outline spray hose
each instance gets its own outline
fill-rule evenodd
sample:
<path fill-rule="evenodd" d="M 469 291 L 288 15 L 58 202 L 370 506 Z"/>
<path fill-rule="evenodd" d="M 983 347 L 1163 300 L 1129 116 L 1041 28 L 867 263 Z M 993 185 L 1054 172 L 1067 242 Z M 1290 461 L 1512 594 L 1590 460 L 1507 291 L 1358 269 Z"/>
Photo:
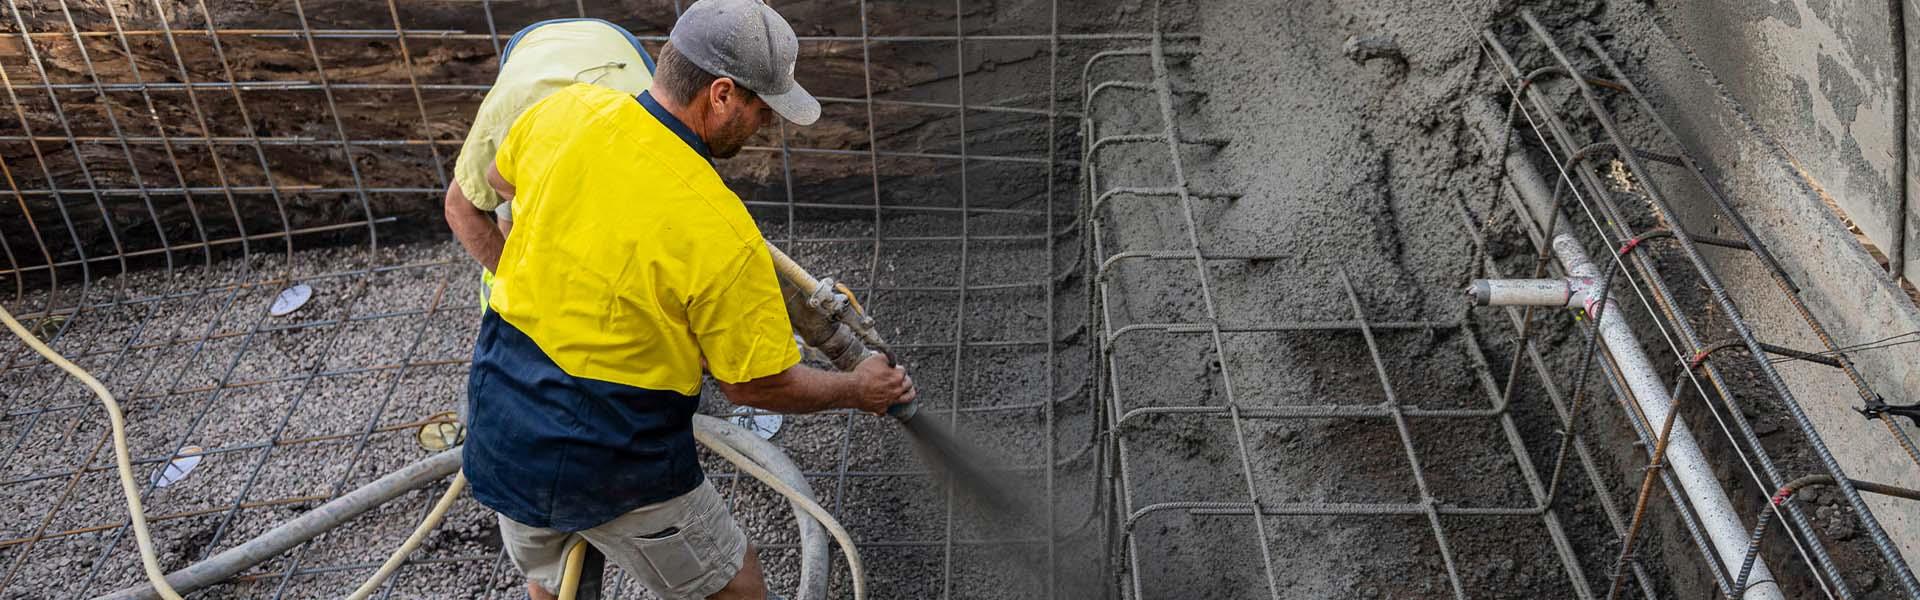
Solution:
<path fill-rule="evenodd" d="M 866 600 L 864 569 L 857 548 L 842 525 L 812 498 L 810 490 L 796 488 L 805 485 L 805 476 L 769 443 L 741 428 L 707 415 L 695 415 L 693 431 L 696 440 L 732 464 L 742 472 L 749 474 L 789 500 L 797 512 L 811 517 L 828 531 L 846 555 L 856 600 Z M 580 589 L 588 544 L 583 540 L 571 545 L 567 553 L 560 587 L 556 594 L 559 600 L 576 600 Z M 800 599 L 809 600 L 825 596 L 826 585 L 824 560 L 817 569 L 811 567 L 810 548 L 803 548 Z M 749 451 L 780 462 L 771 466 L 787 472 L 795 480 L 791 483 L 749 455 Z M 802 529 L 802 545 L 807 546 L 807 529 L 803 518 Z"/>
<path fill-rule="evenodd" d="M 18 322 L 11 313 L 0 307 L 0 319 L 8 329 L 36 352 L 80 381 L 100 399 L 109 417 L 117 467 L 140 554 L 144 572 L 156 592 L 167 600 L 181 600 L 181 595 L 168 585 L 160 568 L 140 499 L 140 492 L 134 478 L 122 410 L 110 392 L 86 370 L 74 364 L 47 346 Z"/>
<path fill-rule="evenodd" d="M 835 282 L 830 278 L 815 278 L 780 249 L 768 242 L 768 247 L 776 272 L 789 291 L 786 295 L 789 316 L 796 330 L 807 344 L 827 354 L 830 361 L 841 371 L 850 371 L 872 353 L 885 355 L 890 366 L 898 366 L 898 360 L 890 345 L 875 329 L 873 321 L 847 286 Z M 910 421 L 918 412 L 917 402 L 891 405 L 886 414 L 903 422 Z"/>
<path fill-rule="evenodd" d="M 111 392 L 90 373 L 53 350 L 20 323 L 4 306 L 0 306 L 0 322 L 34 351 L 81 382 L 99 398 L 109 418 L 117 469 L 145 575 L 152 591 L 165 600 L 183 600 L 160 567 L 133 470 L 122 409 Z M 768 245 L 780 278 L 808 293 L 810 306 L 824 310 L 836 323 L 858 337 L 857 349 L 874 348 L 895 362 L 892 351 L 872 328 L 872 323 L 847 287 L 815 279 L 778 248 Z M 830 513 L 806 496 L 710 433 L 696 428 L 695 439 L 787 498 L 792 504 L 825 526 L 846 554 L 857 600 L 866 600 L 864 569 L 850 536 Z M 455 471 L 454 478 L 428 515 L 368 580 L 358 587 L 348 600 L 363 600 L 371 596 L 442 521 L 467 484 L 463 474 Z M 890 407 L 889 414 L 903 421 L 910 420 L 916 411 L 912 403 Z M 568 572 L 577 580 L 579 565 L 570 559 Z"/>
<path fill-rule="evenodd" d="M 123 412 L 112 393 L 89 372 L 73 363 L 49 347 L 20 323 L 9 311 L 0 305 L 0 319 L 11 332 L 44 358 L 80 381 L 100 399 L 109 419 L 118 474 L 145 575 L 154 592 L 166 600 L 181 600 L 181 595 L 168 582 L 160 566 L 133 471 Z M 432 511 L 403 545 L 393 553 L 382 567 L 351 596 L 349 600 L 364 600 L 398 569 L 405 559 L 444 518 L 449 507 L 465 487 L 465 477 L 457 475 Z"/>
<path fill-rule="evenodd" d="M 736 443 L 718 439 L 727 436 L 753 435 L 737 427 L 722 429 L 716 428 L 708 429 L 695 427 L 695 439 L 733 464 L 742 471 L 748 473 L 788 499 L 793 504 L 824 526 L 837 542 L 846 556 L 856 600 L 866 600 L 864 567 L 857 548 L 844 528 L 832 515 L 811 498 L 795 489 L 734 448 Z"/>
<path fill-rule="evenodd" d="M 452 473 L 454 477 L 429 514 L 373 575 L 348 596 L 349 600 L 367 599 L 406 562 L 407 558 L 442 521 L 466 487 L 467 481 L 459 470 L 461 450 L 457 447 L 411 465 L 327 503 L 248 542 L 171 575 L 188 592 L 216 583 L 327 531 L 403 493 Z M 158 597 L 167 600 L 183 600 L 160 566 L 133 471 L 122 409 L 111 392 L 88 371 L 66 359 L 25 328 L 4 306 L 0 306 L 0 322 L 34 351 L 81 382 L 99 398 L 109 418 L 118 474 L 148 585 L 119 590 L 106 598 Z M 796 489 L 735 448 L 744 430 L 699 414 L 694 438 L 787 498 L 796 507 L 826 527 L 847 555 L 857 600 L 866 600 L 864 570 L 855 546 L 843 526 L 805 492 Z M 569 600 L 577 588 L 579 562 L 567 561 L 575 586 L 564 589 Z"/>

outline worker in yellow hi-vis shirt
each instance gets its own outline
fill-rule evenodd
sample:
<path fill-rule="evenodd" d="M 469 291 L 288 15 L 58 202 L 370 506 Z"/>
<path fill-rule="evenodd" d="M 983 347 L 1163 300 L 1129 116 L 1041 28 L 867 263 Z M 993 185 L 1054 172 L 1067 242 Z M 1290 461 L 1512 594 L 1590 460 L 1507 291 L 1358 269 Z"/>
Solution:
<path fill-rule="evenodd" d="M 449 225 L 468 251 L 482 264 L 483 288 L 491 288 L 491 275 L 513 221 L 512 206 L 487 184 L 486 176 L 511 125 L 526 109 L 560 89 L 576 83 L 587 83 L 619 90 L 631 95 L 643 92 L 651 85 L 654 64 L 636 38 L 622 27 L 600 19 L 574 18 L 541 21 L 517 32 L 502 49 L 499 74 L 483 100 L 456 161 L 453 182 L 446 192 L 445 213 Z"/>
<path fill-rule="evenodd" d="M 503 545 L 527 579 L 530 599 L 552 598 L 572 539 L 585 539 L 660 598 L 770 599 L 754 549 L 702 471 L 695 451 L 691 425 L 704 375 L 711 375 L 730 401 L 787 414 L 851 408 L 877 414 L 915 397 L 910 377 L 877 355 L 844 374 L 802 366 L 767 245 L 743 203 L 723 182 L 709 160 L 734 156 L 755 132 L 779 116 L 804 126 L 818 119 L 820 104 L 793 79 L 799 43 L 789 24 L 760 0 L 702 0 L 691 5 L 675 25 L 648 90 L 638 92 L 578 82 L 553 92 L 521 113 L 498 144 L 485 179 L 502 202 L 511 202 L 513 228 L 499 247 L 491 229 L 453 226 L 468 249 L 496 269 L 469 376 L 468 432 L 463 468 L 476 500 L 498 512 Z M 472 214 L 484 203 L 459 207 Z"/>

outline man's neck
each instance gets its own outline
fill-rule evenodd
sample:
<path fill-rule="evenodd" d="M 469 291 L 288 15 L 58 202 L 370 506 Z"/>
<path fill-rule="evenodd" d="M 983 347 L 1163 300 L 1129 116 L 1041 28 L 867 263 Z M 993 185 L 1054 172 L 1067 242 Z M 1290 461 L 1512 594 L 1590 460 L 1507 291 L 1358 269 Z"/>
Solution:
<path fill-rule="evenodd" d="M 704 130 L 705 120 L 704 115 L 655 86 L 648 89 L 653 99 L 689 129 L 704 142 L 708 139 L 708 132 Z"/>

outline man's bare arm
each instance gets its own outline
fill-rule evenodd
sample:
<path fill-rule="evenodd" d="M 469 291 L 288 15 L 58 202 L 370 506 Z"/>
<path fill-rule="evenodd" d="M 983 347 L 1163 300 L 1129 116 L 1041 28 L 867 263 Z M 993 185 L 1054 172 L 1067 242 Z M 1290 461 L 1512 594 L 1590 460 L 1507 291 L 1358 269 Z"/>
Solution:
<path fill-rule="evenodd" d="M 468 253 L 490 272 L 495 271 L 504 246 L 505 237 L 486 212 L 481 211 L 472 204 L 457 184 L 450 184 L 445 197 L 444 214 L 450 229 Z"/>
<path fill-rule="evenodd" d="M 511 202 L 515 196 L 516 188 L 514 184 L 506 180 L 499 171 L 496 165 L 490 165 L 486 177 L 488 183 L 501 197 L 504 202 Z"/>
<path fill-rule="evenodd" d="M 876 414 L 884 413 L 889 406 L 912 401 L 916 394 L 911 380 L 902 368 L 889 366 L 884 357 L 876 355 L 859 364 L 854 371 L 845 373 L 824 371 L 798 364 L 778 374 L 736 384 L 719 383 L 722 390 L 733 403 L 780 413 L 809 413 L 838 408 L 853 408 Z"/>

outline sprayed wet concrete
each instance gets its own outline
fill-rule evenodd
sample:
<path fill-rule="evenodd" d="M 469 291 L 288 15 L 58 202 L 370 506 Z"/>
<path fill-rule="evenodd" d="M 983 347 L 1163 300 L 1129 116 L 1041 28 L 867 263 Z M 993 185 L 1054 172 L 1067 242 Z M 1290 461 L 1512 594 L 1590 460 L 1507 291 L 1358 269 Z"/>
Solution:
<path fill-rule="evenodd" d="M 1184 140 L 1180 151 L 1191 187 L 1196 244 L 1207 255 L 1260 257 L 1205 262 L 1220 326 L 1354 319 L 1355 307 L 1371 321 L 1434 321 L 1460 326 L 1373 333 L 1382 368 L 1376 375 L 1367 339 L 1355 332 L 1223 334 L 1218 354 L 1206 335 L 1138 335 L 1113 349 L 1117 411 L 1163 406 L 1379 405 L 1391 393 L 1404 407 L 1479 408 L 1503 388 L 1514 329 L 1501 310 L 1468 310 L 1458 292 L 1489 258 L 1509 277 L 1532 273 L 1532 251 L 1503 198 L 1489 143 L 1461 118 L 1466 103 L 1505 97 L 1477 37 L 1484 26 L 1504 40 L 1526 39 L 1512 6 L 1415 1 L 1382 4 L 1195 2 L 1196 56 L 1167 47 L 1172 109 Z M 1558 555 L 1549 525 L 1540 519 L 1439 517 L 1444 549 L 1426 516 L 1271 516 L 1264 519 L 1174 510 L 1138 518 L 1115 560 L 1131 560 L 1120 584 L 1138 587 L 1140 597 L 1376 597 L 1451 596 L 1455 580 L 1466 597 L 1571 597 L 1582 582 L 1603 595 L 1618 567 L 1617 533 L 1600 505 L 1603 494 L 1628 512 L 1646 459 L 1621 406 L 1597 378 L 1586 384 L 1593 397 L 1575 422 L 1597 453 L 1594 464 L 1574 462 L 1562 481 L 1554 517 L 1573 546 L 1570 558 Z M 1563 428 L 1541 381 L 1529 377 L 1515 389 L 1511 430 L 1484 420 L 1411 419 L 1405 434 L 1384 420 L 1244 420 L 1174 415 L 1141 415 L 1115 433 L 1131 451 L 1128 481 L 1134 509 L 1168 502 L 1419 503 L 1416 463 L 1433 503 L 1459 507 L 1527 507 L 1538 499 L 1508 442 L 1515 439 L 1541 478 L 1551 471 Z M 1193 261 L 1121 262 L 1110 276 L 1109 331 L 1144 323 L 1207 321 Z M 1662 491 L 1657 489 L 1636 552 L 1658 595 L 1709 595 L 1715 586 Z M 1176 199 L 1118 197 L 1098 215 L 1108 226 L 1102 257 L 1126 251 L 1186 249 L 1188 217 Z M 1659 43 L 1646 11 L 1596 1 L 1529 4 L 1552 31 L 1616 40 L 1630 77 L 1638 72 L 1636 44 Z M 1856 590 L 1884 590 L 1873 555 L 1829 496 L 1814 495 L 1814 525 Z M 1101 183 L 1089 193 L 1125 186 L 1167 186 L 1174 180 L 1164 143 L 1109 150 L 1089 166 Z M 1561 400 L 1572 396 L 1582 341 L 1574 318 L 1543 313 L 1535 331 Z M 1163 133 L 1158 102 L 1145 93 L 1112 100 L 1089 112 L 1101 135 Z M 1818 470 L 1771 402 L 1746 409 L 1762 429 L 1766 448 L 1790 471 Z M 1770 493 L 1747 483 L 1732 449 L 1712 430 L 1707 448 L 1749 524 Z M 1771 540 L 1764 552 L 1790 595 L 1821 593 L 1792 545 Z M 1645 310 L 1628 310 L 1644 341 L 1662 339 Z M 1649 139 L 1653 125 L 1630 117 L 1622 124 L 1630 140 Z M 1689 419 L 1709 431 L 1715 419 L 1702 403 L 1691 403 Z M 1144 82 L 1152 75 L 1143 60 L 1112 75 Z M 1545 64 L 1536 46 L 1518 45 L 1519 61 L 1530 68 Z M 1683 285 L 1678 297 L 1685 307 L 1707 302 L 1699 288 Z M 1612 202 L 1641 207 L 1645 201 L 1624 184 Z M 1492 377 L 1477 377 L 1476 347 L 1495 368 Z M 1576 119 L 1573 125 L 1599 140 L 1598 124 Z M 1707 309 L 1698 326 L 1725 331 Z M 1201 142 L 1225 137 L 1223 149 Z"/>
<path fill-rule="evenodd" d="M 1185 137 L 1227 136 L 1224 149 L 1188 143 L 1181 148 L 1192 189 L 1239 196 L 1194 199 L 1198 246 L 1210 255 L 1261 255 L 1258 261 L 1207 261 L 1212 300 L 1222 326 L 1352 320 L 1355 310 L 1340 279 L 1351 279 L 1366 320 L 1461 322 L 1469 316 L 1456 291 L 1472 271 L 1472 252 L 1450 198 L 1487 189 L 1487 181 L 1460 169 L 1465 158 L 1448 108 L 1472 88 L 1475 49 L 1464 31 L 1414 30 L 1398 8 L 1373 10 L 1336 3 L 1292 3 L 1255 9 L 1247 3 L 1197 3 L 1198 56 L 1171 60 L 1174 109 Z M 1378 406 L 1393 397 L 1405 407 L 1485 408 L 1489 397 L 1473 374 L 1471 332 L 1451 326 L 1375 334 L 1387 380 L 1376 374 L 1366 338 L 1358 331 L 1226 334 L 1218 355 L 1205 335 L 1161 335 L 1114 344 L 1120 411 L 1146 406 Z M 1257 529 L 1251 518 L 1171 512 L 1139 520 L 1131 547 L 1141 597 L 1264 598 L 1275 588 L 1283 598 L 1450 596 L 1449 573 L 1425 516 L 1268 516 Z M 1141 417 L 1120 432 L 1131 452 L 1133 508 L 1177 501 L 1292 503 L 1418 503 L 1423 498 L 1407 448 L 1391 420 L 1249 420 L 1237 428 L 1224 418 L 1169 415 Z M 1412 454 L 1435 501 L 1462 506 L 1525 506 L 1531 504 L 1513 455 L 1494 420 L 1412 420 L 1408 433 Z M 1573 594 L 1539 519 L 1443 519 L 1457 574 L 1468 597 L 1565 597 Z M 1192 261 L 1155 261 L 1117 269 L 1110 330 L 1137 323 L 1206 321 Z M 1183 209 L 1171 198 L 1121 198 L 1110 207 L 1105 253 L 1186 247 Z M 1169 185 L 1165 144 L 1111 151 L 1099 161 L 1103 187 Z M 1156 133 L 1160 120 L 1153 98 L 1109 99 L 1110 112 L 1093 114 L 1107 134 Z M 1349 34 L 1397 37 L 1398 56 L 1360 63 L 1341 53 Z"/>
<path fill-rule="evenodd" d="M 1514 18 L 1491 4 L 1412 1 L 1373 4 L 1194 2 L 1198 45 L 1167 47 L 1172 109 L 1184 140 L 1225 137 L 1227 145 L 1181 144 L 1196 230 L 1177 199 L 1118 196 L 1098 215 L 1107 225 L 1101 256 L 1141 250 L 1187 251 L 1190 233 L 1205 255 L 1260 257 L 1205 262 L 1212 301 L 1221 327 L 1348 320 L 1438 322 L 1435 327 L 1393 331 L 1223 334 L 1218 353 L 1207 335 L 1139 335 L 1113 345 L 1117 412 L 1159 406 L 1377 406 L 1387 402 L 1427 409 L 1486 408 L 1502 389 L 1514 329 L 1497 310 L 1469 310 L 1458 290 L 1481 270 L 1470 226 L 1489 234 L 1487 253 L 1510 275 L 1531 272 L 1530 249 L 1497 194 L 1498 174 L 1481 158 L 1486 147 L 1460 117 L 1464 103 L 1500 92 L 1480 56 L 1479 28 Z M 1605 590 L 1619 549 L 1582 464 L 1569 467 L 1553 517 L 1439 517 L 1438 527 L 1425 515 L 1347 516 L 1274 515 L 1261 519 L 1171 509 L 1138 519 L 1116 560 L 1130 562 L 1121 583 L 1144 597 L 1424 598 L 1453 596 L 1509 598 L 1573 597 L 1579 584 Z M 1132 509 L 1174 501 L 1261 502 L 1265 505 L 1434 503 L 1454 507 L 1531 507 L 1541 497 L 1518 462 L 1527 459 L 1541 480 L 1552 468 L 1562 428 L 1539 381 L 1529 379 L 1515 391 L 1511 428 L 1493 419 L 1410 419 L 1404 433 L 1386 419 L 1246 419 L 1238 426 L 1217 416 L 1144 415 L 1120 428 Z M 1108 331 L 1149 323 L 1206 323 L 1208 315 L 1193 260 L 1121 262 L 1111 273 Z M 1657 505 L 1639 553 L 1662 594 L 1711 590 L 1670 515 Z M 1581 423 L 1602 455 L 1597 474 L 1617 502 L 1630 501 L 1637 456 L 1617 404 L 1604 401 L 1584 410 Z M 1173 185 L 1164 142 L 1111 148 L 1089 167 L 1100 179 L 1092 194 L 1119 187 Z M 1115 94 L 1089 112 L 1100 135 L 1162 134 L 1160 108 L 1151 93 Z M 1546 315 L 1538 329 L 1561 395 L 1569 395 L 1580 341 L 1573 319 Z M 1533 6 L 1555 25 L 1619 25 L 1599 2 Z M 1113 78 L 1149 81 L 1152 73 L 1145 60 L 1111 69 Z M 1570 557 L 1556 552 L 1553 526 L 1573 545 Z"/>

